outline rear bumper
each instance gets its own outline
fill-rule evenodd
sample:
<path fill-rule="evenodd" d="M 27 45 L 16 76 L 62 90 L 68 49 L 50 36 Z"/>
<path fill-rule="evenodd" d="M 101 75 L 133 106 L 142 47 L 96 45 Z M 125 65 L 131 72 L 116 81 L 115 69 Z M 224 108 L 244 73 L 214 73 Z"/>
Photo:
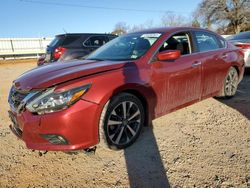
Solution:
<path fill-rule="evenodd" d="M 58 112 L 48 114 L 40 115 L 35 115 L 27 111 L 26 111 L 21 114 L 16 114 L 12 112 L 16 119 L 17 123 L 16 125 L 12 124 L 10 128 L 14 134 L 25 142 L 27 148 L 37 150 L 43 150 L 62 151 L 84 149 L 98 144 L 98 135 L 99 109 L 99 105 L 89 102 L 82 100 L 80 100 L 68 109 Z M 56 144 L 47 139 L 45 135 L 57 135 L 65 139 L 67 141 L 61 144 Z"/>

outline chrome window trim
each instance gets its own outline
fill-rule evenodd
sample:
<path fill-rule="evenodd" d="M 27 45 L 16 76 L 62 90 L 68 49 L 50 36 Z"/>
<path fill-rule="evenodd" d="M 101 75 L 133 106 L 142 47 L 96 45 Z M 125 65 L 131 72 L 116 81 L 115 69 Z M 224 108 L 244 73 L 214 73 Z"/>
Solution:
<path fill-rule="evenodd" d="M 182 57 L 186 57 L 191 55 L 195 55 L 203 53 L 211 52 L 220 50 L 225 49 L 229 48 L 228 47 L 228 41 L 226 41 L 223 37 L 215 35 L 212 33 L 208 31 L 204 31 L 199 29 L 193 29 L 195 30 L 189 29 L 185 29 L 187 30 L 183 30 L 177 31 L 173 33 L 162 42 L 157 49 L 149 59 L 147 63 L 147 64 L 151 64 L 153 59 L 159 51 L 159 50 L 164 43 L 166 41 L 171 37 L 176 34 L 179 33 L 185 32 L 186 33 L 190 33 L 190 35 L 193 37 L 193 41 L 194 39 L 195 35 L 194 37 L 192 32 L 198 31 L 208 33 L 214 35 L 215 37 L 219 39 L 219 38 L 221 39 L 225 42 L 225 46 L 222 48 L 215 49 L 201 52 L 200 51 L 196 52 L 195 51 L 194 53 L 192 48 L 190 48 L 190 52 L 189 54 L 181 55 L 180 59 Z M 189 39 L 190 41 L 190 36 L 188 37 Z M 194 42 L 194 41 L 191 42 L 195 43 Z M 192 47 L 191 43 L 190 44 Z"/>

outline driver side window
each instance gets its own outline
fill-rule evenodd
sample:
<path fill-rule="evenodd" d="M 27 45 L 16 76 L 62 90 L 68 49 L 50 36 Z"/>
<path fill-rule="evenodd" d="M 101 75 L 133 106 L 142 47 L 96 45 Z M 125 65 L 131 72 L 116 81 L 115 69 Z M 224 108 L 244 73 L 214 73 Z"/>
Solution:
<path fill-rule="evenodd" d="M 159 51 L 160 52 L 162 52 L 168 50 L 178 50 L 182 53 L 180 54 L 183 55 L 190 54 L 191 53 L 191 49 L 190 40 L 188 33 L 181 32 L 183 33 L 178 33 L 172 36 L 165 41 L 161 47 Z"/>

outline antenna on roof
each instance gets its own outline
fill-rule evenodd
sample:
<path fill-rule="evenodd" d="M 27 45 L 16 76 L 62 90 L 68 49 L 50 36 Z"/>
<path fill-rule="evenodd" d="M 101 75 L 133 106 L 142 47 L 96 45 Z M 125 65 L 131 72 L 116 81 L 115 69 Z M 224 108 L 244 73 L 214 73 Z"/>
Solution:
<path fill-rule="evenodd" d="M 62 28 L 65 33 L 66 35 L 67 33 L 67 31 L 63 28 Z"/>

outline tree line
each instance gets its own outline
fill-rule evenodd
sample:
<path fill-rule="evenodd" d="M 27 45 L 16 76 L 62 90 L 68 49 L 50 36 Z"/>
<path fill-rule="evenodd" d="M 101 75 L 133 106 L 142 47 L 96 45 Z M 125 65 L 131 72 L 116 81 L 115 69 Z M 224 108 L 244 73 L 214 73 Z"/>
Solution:
<path fill-rule="evenodd" d="M 125 22 L 120 22 L 116 24 L 112 32 L 113 34 L 120 35 L 129 32 L 150 28 L 154 26 L 160 27 L 173 26 L 187 26 L 207 28 L 207 29 L 214 30 L 221 34 L 233 34 L 241 32 L 250 30 L 250 0 L 202 0 L 195 11 L 190 16 L 190 18 L 170 12 L 167 12 L 162 16 L 161 21 L 158 25 L 154 25 L 153 21 L 151 20 L 139 25 L 130 26 Z"/>

